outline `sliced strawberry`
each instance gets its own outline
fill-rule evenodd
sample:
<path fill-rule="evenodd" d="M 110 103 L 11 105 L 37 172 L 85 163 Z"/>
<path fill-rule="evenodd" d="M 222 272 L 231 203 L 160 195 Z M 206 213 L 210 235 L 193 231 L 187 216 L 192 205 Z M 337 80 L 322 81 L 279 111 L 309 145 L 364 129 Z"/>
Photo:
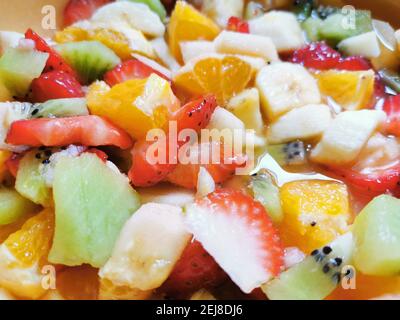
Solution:
<path fill-rule="evenodd" d="M 354 71 L 362 71 L 369 70 L 373 68 L 370 62 L 366 59 L 362 57 L 358 56 L 352 56 L 341 60 L 339 64 L 334 68 L 339 70 Z"/>
<path fill-rule="evenodd" d="M 385 100 L 384 106 L 383 109 L 386 113 L 388 117 L 387 118 L 387 122 L 385 127 L 385 131 L 389 134 L 391 134 L 400 137 L 400 95 L 396 95 L 398 96 L 388 96 Z"/>
<path fill-rule="evenodd" d="M 283 266 L 283 260 L 284 252 L 277 232 L 263 206 L 251 197 L 237 190 L 220 189 L 204 198 L 199 200 L 186 208 L 186 222 L 195 239 L 199 241 L 207 251 L 244 293 L 249 293 L 280 273 Z"/>
<path fill-rule="evenodd" d="M 64 26 L 68 26 L 76 22 L 83 20 L 90 19 L 95 11 L 99 8 L 105 5 L 114 1 L 115 0 L 70 0 L 66 6 L 64 10 Z"/>
<path fill-rule="evenodd" d="M 185 249 L 180 259 L 175 266 L 171 274 L 161 289 L 171 296 L 180 298 L 206 287 L 206 289 L 216 287 L 228 279 L 226 274 L 215 261 L 214 258 L 205 251 L 202 245 L 197 241 L 192 241 Z"/>
<path fill-rule="evenodd" d="M 336 51 L 329 46 L 323 42 L 316 42 L 312 43 L 305 47 L 295 51 L 289 59 L 290 62 L 301 64 L 308 68 L 320 70 L 328 70 L 336 68 L 341 61 L 341 57 L 340 53 Z"/>
<path fill-rule="evenodd" d="M 32 93 L 32 98 L 33 102 L 44 102 L 51 99 L 72 98 L 84 97 L 84 93 L 80 84 L 74 77 L 67 73 L 60 71 L 52 71 L 43 74 L 38 78 L 32 81 L 31 87 Z"/>
<path fill-rule="evenodd" d="M 236 32 L 245 33 L 250 33 L 249 26 L 249 24 L 245 21 L 241 19 L 238 17 L 233 16 L 229 18 L 227 25 L 227 30 Z"/>
<path fill-rule="evenodd" d="M 136 59 L 132 59 L 124 62 L 118 65 L 113 69 L 107 72 L 104 76 L 104 80 L 110 87 L 128 80 L 135 79 L 143 79 L 148 77 L 154 73 L 167 80 L 167 82 L 171 80 L 166 76 L 160 72 L 154 69 L 142 62 Z"/>
<path fill-rule="evenodd" d="M 25 34 L 25 38 L 33 40 L 35 42 L 35 46 L 38 51 L 44 52 L 49 54 L 49 57 L 46 63 L 45 67 L 44 72 L 57 71 L 61 71 L 69 74 L 77 79 L 77 74 L 65 60 L 61 56 L 61 55 L 51 48 L 43 38 L 42 38 L 31 29 L 28 29 Z"/>

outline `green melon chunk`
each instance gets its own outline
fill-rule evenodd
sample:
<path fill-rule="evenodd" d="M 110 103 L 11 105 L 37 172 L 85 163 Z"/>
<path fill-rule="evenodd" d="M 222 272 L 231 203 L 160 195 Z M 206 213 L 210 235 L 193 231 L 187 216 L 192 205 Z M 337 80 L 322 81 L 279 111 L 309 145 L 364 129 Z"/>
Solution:
<path fill-rule="evenodd" d="M 23 197 L 16 191 L 12 189 L 4 188 L 0 188 L 0 225 L 4 225 L 12 223 L 16 221 L 24 215 L 33 212 L 37 208 L 35 204 Z"/>

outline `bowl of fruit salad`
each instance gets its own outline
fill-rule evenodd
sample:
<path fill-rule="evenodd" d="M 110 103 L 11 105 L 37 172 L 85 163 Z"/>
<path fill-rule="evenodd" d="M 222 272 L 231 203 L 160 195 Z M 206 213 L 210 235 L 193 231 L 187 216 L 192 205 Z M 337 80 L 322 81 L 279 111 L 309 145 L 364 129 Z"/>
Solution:
<path fill-rule="evenodd" d="M 385 11 L 373 1 L 261 1 L 59 0 L 50 1 L 0 2 L 0 12 L 15 12 L 0 22 L 0 299 L 83 300 L 152 300 L 175 299 L 206 300 L 242 299 L 247 300 L 334 300 L 395 299 L 400 297 L 400 124 L 400 29 L 392 15 L 400 11 L 397 1 L 386 1 Z"/>

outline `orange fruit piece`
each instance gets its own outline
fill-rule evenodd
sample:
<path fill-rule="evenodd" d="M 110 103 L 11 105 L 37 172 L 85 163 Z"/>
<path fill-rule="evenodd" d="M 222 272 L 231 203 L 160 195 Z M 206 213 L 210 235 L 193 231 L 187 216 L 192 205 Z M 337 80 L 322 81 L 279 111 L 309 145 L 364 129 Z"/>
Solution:
<path fill-rule="evenodd" d="M 252 65 L 237 56 L 229 55 L 209 55 L 211 56 L 197 58 L 191 61 L 182 68 L 175 76 L 173 80 L 176 88 L 192 96 L 196 96 L 209 93 L 212 93 L 216 95 L 218 103 L 224 105 L 235 95 L 243 91 L 251 81 L 254 73 Z"/>
<path fill-rule="evenodd" d="M 105 278 L 101 278 L 100 283 L 99 300 L 144 300 L 148 299 L 152 295 L 152 291 L 143 291 L 138 289 L 134 289 L 127 286 L 117 286 L 111 281 Z"/>
<path fill-rule="evenodd" d="M 280 226 L 281 232 L 281 237 L 285 245 L 289 247 L 294 246 L 308 254 L 315 249 L 323 246 L 337 238 L 340 235 L 348 231 L 348 225 L 351 218 L 349 204 L 349 198 L 347 187 L 343 184 L 331 181 L 295 181 L 284 185 L 280 191 L 282 206 L 284 217 Z"/>
<path fill-rule="evenodd" d="M 213 40 L 220 32 L 220 28 L 211 19 L 204 15 L 189 4 L 183 1 L 178 1 L 175 6 L 175 8 L 171 15 L 170 22 L 167 29 L 169 45 L 172 53 L 179 62 L 182 63 L 182 56 L 180 46 L 180 42 L 184 41 L 203 40 Z"/>
<path fill-rule="evenodd" d="M 7 171 L 7 168 L 5 164 L 6 160 L 11 156 L 11 152 L 7 151 L 0 150 L 0 180 L 3 180 Z"/>
<path fill-rule="evenodd" d="M 98 269 L 92 267 L 88 265 L 84 265 L 77 267 L 71 267 L 67 268 L 58 274 L 57 279 L 57 288 L 59 293 L 64 299 L 69 300 L 96 300 L 98 296 L 99 288 L 99 284 Z"/>

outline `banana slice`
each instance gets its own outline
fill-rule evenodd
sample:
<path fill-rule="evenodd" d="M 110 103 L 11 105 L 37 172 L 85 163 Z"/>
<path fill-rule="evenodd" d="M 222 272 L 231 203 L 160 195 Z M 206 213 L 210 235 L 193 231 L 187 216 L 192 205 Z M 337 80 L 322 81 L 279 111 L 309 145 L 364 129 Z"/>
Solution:
<path fill-rule="evenodd" d="M 204 0 L 202 6 L 202 12 L 204 13 L 216 22 L 220 27 L 226 27 L 228 19 L 233 16 L 239 17 L 243 17 L 244 4 L 244 0 Z"/>
<path fill-rule="evenodd" d="M 211 41 L 204 41 L 200 40 L 198 41 L 188 41 L 180 42 L 180 46 L 183 59 L 183 60 L 185 64 L 194 58 L 204 54 L 209 54 L 216 53 L 216 49 L 214 43 Z"/>
<path fill-rule="evenodd" d="M 261 103 L 263 110 L 270 120 L 274 120 L 279 116 L 295 108 L 311 104 L 319 104 L 321 101 L 321 97 L 317 82 L 305 68 L 299 65 L 290 63 L 274 63 L 261 69 L 256 79 L 256 85 L 260 92 L 261 99 Z"/>
<path fill-rule="evenodd" d="M 268 61 L 278 61 L 279 59 L 277 50 L 274 44 L 270 38 L 262 36 L 227 31 L 223 31 L 214 41 L 216 51 L 219 53 L 248 55 L 252 56 L 264 58 Z"/>
<path fill-rule="evenodd" d="M 128 1 L 117 1 L 104 6 L 97 10 L 91 19 L 94 22 L 110 23 L 112 21 L 124 22 L 133 28 L 143 32 L 145 35 L 153 37 L 159 37 L 164 35 L 165 31 L 165 27 L 158 15 L 151 10 L 147 5 Z"/>
<path fill-rule="evenodd" d="M 164 38 L 162 36 L 151 41 L 151 43 L 156 54 L 159 60 L 173 72 L 175 72 L 179 70 L 181 66 L 179 64 L 176 60 L 171 54 L 168 46 Z"/>
<path fill-rule="evenodd" d="M 348 38 L 339 43 L 338 47 L 340 51 L 344 52 L 346 55 L 351 56 L 355 55 L 360 56 L 364 56 L 368 58 L 374 58 L 378 57 L 381 53 L 380 45 L 375 30 L 370 32 L 366 33 L 356 36 Z"/>

